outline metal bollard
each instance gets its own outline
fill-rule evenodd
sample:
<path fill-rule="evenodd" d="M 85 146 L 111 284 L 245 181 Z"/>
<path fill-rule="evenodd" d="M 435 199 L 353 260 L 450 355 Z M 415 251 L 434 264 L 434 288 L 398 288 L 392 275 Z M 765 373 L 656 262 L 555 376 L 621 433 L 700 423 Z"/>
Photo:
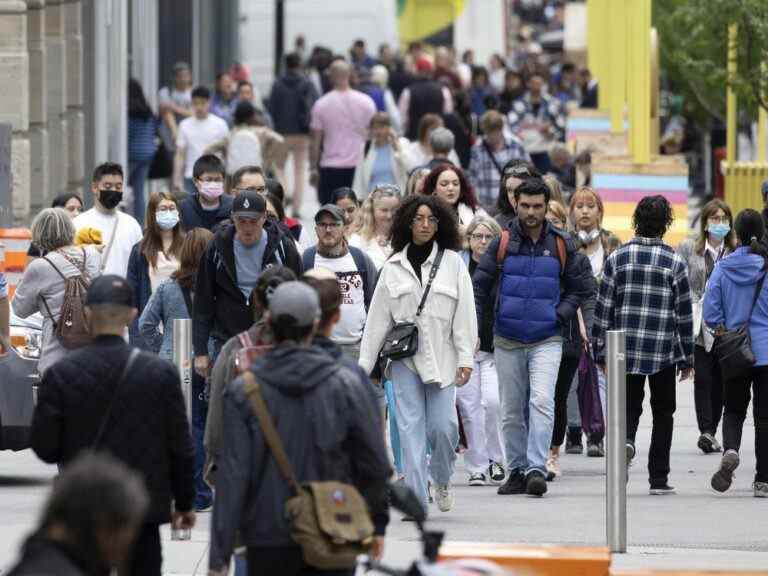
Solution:
<path fill-rule="evenodd" d="M 622 331 L 607 331 L 606 353 L 607 389 L 607 449 L 606 512 L 607 516 L 606 523 L 608 545 L 612 553 L 626 553 L 627 545 L 626 462 L 626 333 Z"/>
<path fill-rule="evenodd" d="M 188 419 L 191 427 L 192 419 L 192 410 L 193 392 L 192 388 L 193 368 L 192 341 L 192 319 L 173 319 L 173 361 L 177 368 L 180 376 L 180 382 L 185 403 Z"/>

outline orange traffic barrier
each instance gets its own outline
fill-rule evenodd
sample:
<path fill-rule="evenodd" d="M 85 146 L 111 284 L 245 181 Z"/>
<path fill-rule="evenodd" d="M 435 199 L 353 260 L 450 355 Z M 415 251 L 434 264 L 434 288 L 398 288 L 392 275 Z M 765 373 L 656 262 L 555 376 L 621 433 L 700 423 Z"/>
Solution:
<path fill-rule="evenodd" d="M 0 229 L 0 271 L 4 271 L 8 282 L 9 294 L 12 297 L 16 287 L 20 281 L 27 263 L 27 252 L 31 243 L 31 233 L 29 229 L 23 228 L 12 228 L 10 229 Z"/>
<path fill-rule="evenodd" d="M 768 571 L 750 571 L 728 570 L 696 571 L 675 571 L 653 570 L 611 570 L 611 576 L 723 576 L 727 575 L 748 576 L 768 576 Z"/>
<path fill-rule="evenodd" d="M 517 572 L 534 574 L 538 576 L 605 576 L 609 575 L 611 558 L 608 548 L 598 547 L 531 546 L 490 543 L 448 542 L 441 547 L 439 559 L 444 561 L 473 558 L 481 559 L 493 562 L 503 567 L 513 569 Z"/>

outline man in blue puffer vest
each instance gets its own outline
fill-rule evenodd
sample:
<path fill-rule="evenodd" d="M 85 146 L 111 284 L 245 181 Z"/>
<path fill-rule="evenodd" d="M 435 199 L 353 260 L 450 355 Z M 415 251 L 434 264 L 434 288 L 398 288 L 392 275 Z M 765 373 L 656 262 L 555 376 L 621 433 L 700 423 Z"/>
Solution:
<path fill-rule="evenodd" d="M 589 283 L 574 257 L 577 247 L 568 234 L 550 226 L 545 217 L 551 191 L 542 180 L 532 179 L 521 184 L 515 191 L 518 216 L 509 223 L 507 230 L 509 237 L 506 252 L 497 264 L 500 239 L 490 245 L 473 276 L 476 307 L 479 323 L 488 314 L 495 314 L 494 335 L 495 357 L 499 380 L 505 454 L 509 473 L 508 481 L 497 490 L 499 494 L 523 494 L 542 496 L 547 490 L 545 465 L 554 422 L 554 397 L 556 380 L 561 358 L 563 341 L 561 330 L 575 314 L 583 299 L 589 297 Z"/>

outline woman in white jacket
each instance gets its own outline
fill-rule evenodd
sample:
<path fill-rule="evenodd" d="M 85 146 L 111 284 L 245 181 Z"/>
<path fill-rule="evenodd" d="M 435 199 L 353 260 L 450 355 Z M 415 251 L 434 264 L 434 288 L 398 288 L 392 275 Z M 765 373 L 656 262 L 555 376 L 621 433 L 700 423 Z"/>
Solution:
<path fill-rule="evenodd" d="M 391 126 L 391 122 L 388 113 L 380 112 L 374 115 L 370 124 L 370 133 L 371 139 L 365 144 L 363 157 L 356 167 L 352 186 L 361 201 L 365 199 L 373 189 L 380 185 L 393 185 L 403 190 L 407 182 L 407 171 L 404 151 L 409 142 L 403 138 L 399 138 Z"/>
<path fill-rule="evenodd" d="M 436 166 L 426 178 L 423 189 L 423 195 L 434 195 L 441 199 L 453 208 L 458 220 L 459 232 L 464 242 L 463 247 L 467 248 L 466 234 L 467 228 L 476 215 L 486 215 L 483 209 L 478 207 L 474 192 L 465 174 L 462 169 L 454 165 L 446 163 Z"/>
<path fill-rule="evenodd" d="M 436 503 L 443 513 L 454 506 L 450 483 L 454 468 L 458 438 L 458 425 L 455 405 L 456 387 L 466 384 L 472 372 L 477 331 L 472 283 L 467 269 L 457 251 L 461 244 L 455 217 L 449 207 L 436 197 L 414 196 L 405 200 L 395 215 L 392 230 L 392 245 L 394 253 L 383 266 L 370 307 L 361 346 L 360 364 L 370 375 L 373 371 L 387 334 L 397 322 L 413 321 L 418 326 L 418 351 L 410 358 L 392 361 L 385 369 L 394 386 L 396 412 L 406 483 L 415 491 L 426 508 L 428 499 L 427 451 L 430 455 L 429 473 L 436 486 Z M 416 314 L 426 287 L 430 286 L 421 315 Z"/>

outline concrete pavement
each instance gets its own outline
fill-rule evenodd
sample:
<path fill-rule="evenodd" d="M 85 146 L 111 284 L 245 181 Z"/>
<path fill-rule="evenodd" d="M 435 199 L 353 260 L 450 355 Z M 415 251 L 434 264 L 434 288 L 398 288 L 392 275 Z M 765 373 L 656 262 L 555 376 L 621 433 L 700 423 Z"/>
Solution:
<path fill-rule="evenodd" d="M 753 498 L 751 489 L 754 467 L 754 433 L 751 415 L 745 426 L 741 465 L 732 489 L 724 495 L 714 493 L 709 486 L 709 478 L 718 466 L 719 456 L 701 454 L 696 447 L 697 436 L 691 383 L 685 382 L 678 386 L 678 400 L 670 482 L 679 491 L 675 496 L 656 497 L 648 496 L 646 462 L 650 433 L 650 410 L 647 403 L 638 437 L 639 454 L 631 470 L 628 491 L 628 555 L 614 555 L 613 566 L 621 568 L 752 570 L 768 568 L 768 501 Z M 566 454 L 562 459 L 563 477 L 549 484 L 549 493 L 541 499 L 518 496 L 498 496 L 494 487 L 472 488 L 466 485 L 466 476 L 460 464 L 454 479 L 456 495 L 455 509 L 446 515 L 431 509 L 433 527 L 447 531 L 447 539 L 457 541 L 493 541 L 534 544 L 602 545 L 605 541 L 605 483 L 604 460 Z M 11 564 L 24 537 L 34 525 L 56 469 L 40 463 L 30 451 L 0 454 L 0 573 Z M 209 514 L 201 514 L 191 542 L 170 542 L 168 530 L 164 531 L 164 573 L 169 574 L 206 574 Z M 414 524 L 402 522 L 393 512 L 386 559 L 396 564 L 405 565 L 418 554 L 419 546 Z"/>

